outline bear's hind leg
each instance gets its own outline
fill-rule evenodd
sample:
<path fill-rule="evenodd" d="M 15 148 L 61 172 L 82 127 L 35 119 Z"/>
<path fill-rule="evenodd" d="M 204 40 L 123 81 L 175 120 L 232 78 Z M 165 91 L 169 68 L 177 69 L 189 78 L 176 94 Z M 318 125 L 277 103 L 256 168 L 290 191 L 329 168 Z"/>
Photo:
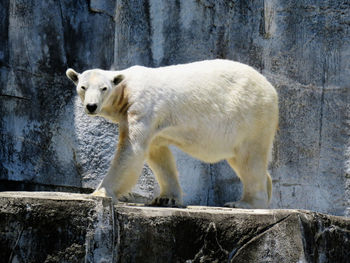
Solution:
<path fill-rule="evenodd" d="M 243 187 L 243 196 L 241 200 L 236 202 L 229 202 L 224 205 L 228 207 L 245 208 L 267 208 L 270 201 L 272 189 L 272 185 L 271 178 L 267 170 L 267 159 L 265 154 L 257 154 L 251 155 L 246 155 L 242 158 L 237 159 L 233 158 L 227 160 L 229 164 L 233 169 L 242 181 Z"/>
<path fill-rule="evenodd" d="M 172 207 L 183 207 L 182 202 L 182 193 L 181 188 L 179 184 L 175 160 L 168 146 L 151 146 L 148 155 L 147 162 L 154 174 L 159 184 L 160 188 L 160 195 L 153 200 L 149 205 L 153 206 Z"/>

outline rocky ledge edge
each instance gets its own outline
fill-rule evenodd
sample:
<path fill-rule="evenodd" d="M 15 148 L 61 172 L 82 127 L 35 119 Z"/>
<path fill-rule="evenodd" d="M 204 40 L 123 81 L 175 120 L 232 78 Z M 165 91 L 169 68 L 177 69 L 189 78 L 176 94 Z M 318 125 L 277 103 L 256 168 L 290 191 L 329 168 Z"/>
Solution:
<path fill-rule="evenodd" d="M 348 262 L 350 255 L 350 219 L 301 210 L 252 210 L 212 207 L 190 206 L 184 209 L 147 207 L 138 204 L 120 203 L 114 205 L 109 198 L 99 198 L 81 194 L 50 192 L 0 192 L 0 257 L 2 262 L 165 262 L 333 262 Z"/>

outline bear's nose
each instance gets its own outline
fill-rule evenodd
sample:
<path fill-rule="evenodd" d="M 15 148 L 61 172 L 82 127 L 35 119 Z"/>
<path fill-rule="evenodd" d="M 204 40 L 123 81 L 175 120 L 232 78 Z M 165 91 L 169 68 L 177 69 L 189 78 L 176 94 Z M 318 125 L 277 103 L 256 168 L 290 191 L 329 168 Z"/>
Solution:
<path fill-rule="evenodd" d="M 87 104 L 87 106 L 86 107 L 89 112 L 92 113 L 97 109 L 97 104 Z"/>

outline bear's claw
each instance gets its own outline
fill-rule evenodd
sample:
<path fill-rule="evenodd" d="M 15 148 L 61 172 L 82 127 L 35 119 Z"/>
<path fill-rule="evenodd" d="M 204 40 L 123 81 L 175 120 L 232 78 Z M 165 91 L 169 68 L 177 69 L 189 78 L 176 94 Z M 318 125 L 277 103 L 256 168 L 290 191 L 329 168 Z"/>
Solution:
<path fill-rule="evenodd" d="M 224 204 L 224 207 L 236 208 L 247 209 L 251 209 L 252 207 L 251 205 L 246 202 L 242 201 L 237 201 L 235 202 L 229 202 Z"/>
<path fill-rule="evenodd" d="M 187 207 L 179 203 L 176 199 L 172 198 L 164 197 L 157 197 L 150 203 L 145 205 L 148 206 L 166 207 L 186 208 L 184 207 Z"/>

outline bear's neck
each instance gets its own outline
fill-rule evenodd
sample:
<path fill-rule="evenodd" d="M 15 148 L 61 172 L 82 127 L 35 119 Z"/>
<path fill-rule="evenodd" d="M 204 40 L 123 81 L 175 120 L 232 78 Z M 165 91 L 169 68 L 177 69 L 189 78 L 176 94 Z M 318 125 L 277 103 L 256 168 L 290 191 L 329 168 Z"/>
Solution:
<path fill-rule="evenodd" d="M 106 105 L 102 107 L 100 115 L 103 117 L 108 119 L 113 122 L 117 123 L 125 117 L 127 113 L 130 106 L 129 100 L 128 97 L 127 87 L 125 83 L 122 83 L 116 87 L 112 92 L 108 98 L 105 104 Z"/>

